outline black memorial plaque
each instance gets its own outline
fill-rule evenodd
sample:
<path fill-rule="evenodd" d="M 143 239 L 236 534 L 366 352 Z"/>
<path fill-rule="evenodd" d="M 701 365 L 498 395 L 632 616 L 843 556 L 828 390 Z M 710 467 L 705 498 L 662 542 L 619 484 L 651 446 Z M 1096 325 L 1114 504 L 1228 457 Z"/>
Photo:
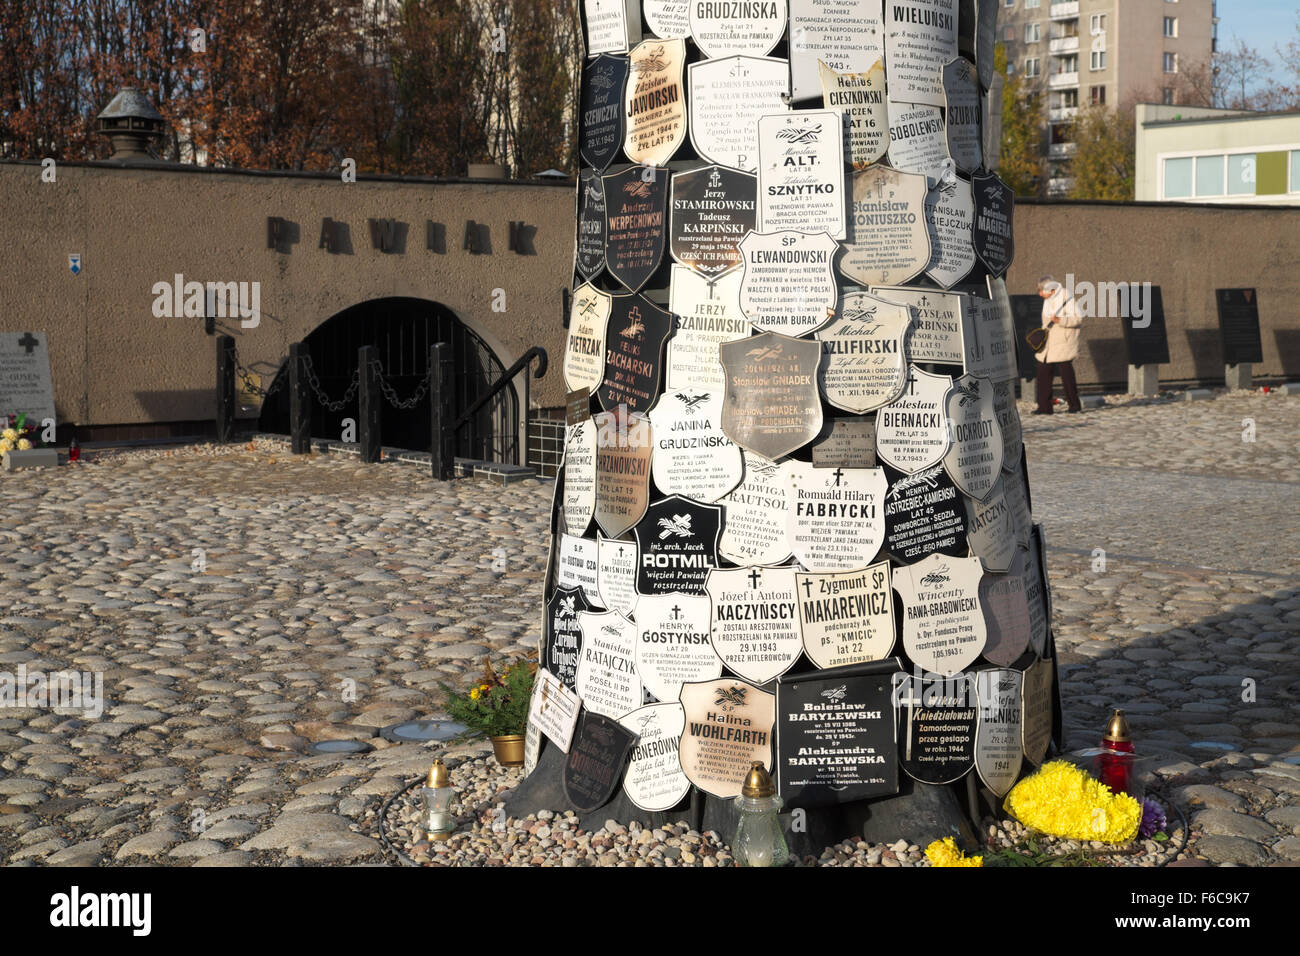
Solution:
<path fill-rule="evenodd" d="M 1245 363 L 1261 363 L 1263 359 L 1257 296 L 1255 289 L 1218 289 L 1216 293 L 1219 323 L 1223 348 L 1223 360 L 1226 365 L 1233 366 Z"/>
<path fill-rule="evenodd" d="M 911 475 L 904 475 L 891 469 L 887 473 L 891 481 L 885 500 L 886 541 L 885 550 L 899 563 L 914 564 L 931 554 L 939 553 L 961 558 L 968 554 L 968 519 L 963 496 L 941 463 Z"/>
<path fill-rule="evenodd" d="M 606 216 L 604 186 L 603 179 L 596 170 L 583 169 L 579 178 L 577 269 L 584 279 L 590 280 L 604 269 L 606 250 Z"/>
<path fill-rule="evenodd" d="M 973 768 L 978 710 L 974 681 L 970 675 L 960 674 L 948 680 L 921 681 L 911 677 L 898 679 L 894 697 L 897 710 L 899 751 L 902 768 L 912 778 L 925 784 L 940 785 L 957 781 Z"/>
<path fill-rule="evenodd" d="M 714 279 L 741 266 L 743 257 L 738 243 L 756 227 L 757 180 L 755 176 L 715 165 L 674 174 L 671 180 L 670 254 L 675 261 L 710 279 Z"/>
<path fill-rule="evenodd" d="M 718 544 L 722 525 L 723 507 L 715 504 L 704 504 L 676 494 L 652 503 L 634 529 L 638 545 L 637 592 L 642 595 L 675 592 L 706 595 L 705 584 L 709 571 L 718 566 Z"/>
<path fill-rule="evenodd" d="M 650 167 L 633 166 L 621 172 L 604 176 L 606 212 L 606 267 L 610 274 L 632 292 L 639 290 L 659 268 L 663 260 L 667 237 L 667 206 L 670 180 L 668 172 Z"/>
<path fill-rule="evenodd" d="M 1121 320 L 1129 364 L 1135 366 L 1169 364 L 1170 358 L 1161 287 L 1152 285 L 1150 289 L 1148 304 L 1148 314 L 1144 325 L 1138 326 L 1133 319 Z"/>
<path fill-rule="evenodd" d="M 774 461 L 805 445 L 821 432 L 823 413 L 816 379 L 823 351 L 820 342 L 793 338 L 770 331 L 756 336 L 720 344 L 719 355 L 727 378 L 722 420 L 723 432 L 743 448 Z"/>
<path fill-rule="evenodd" d="M 975 205 L 975 217 L 972 232 L 972 237 L 976 254 L 994 276 L 1003 276 L 1012 263 L 1014 256 L 1013 225 L 1013 212 L 1014 198 L 1012 190 L 993 173 L 982 176 L 975 176 L 972 181 Z"/>
<path fill-rule="evenodd" d="M 582 637 L 578 616 L 579 612 L 591 611 L 592 607 L 581 588 L 557 587 L 551 597 L 546 603 L 546 649 L 544 667 L 571 690 L 575 689 L 576 672 L 578 663 Z"/>
<path fill-rule="evenodd" d="M 605 370 L 598 397 L 602 407 L 611 411 L 623 405 L 630 412 L 646 412 L 655 402 L 660 392 L 664 362 L 665 344 L 675 328 L 672 314 L 659 308 L 639 294 L 614 296 L 607 328 Z"/>
<path fill-rule="evenodd" d="M 777 789 L 788 805 L 801 807 L 836 804 L 895 794 L 898 790 L 898 758 L 893 707 L 891 703 L 892 674 L 898 672 L 896 659 L 869 664 L 855 665 L 783 678 L 777 684 Z"/>
<path fill-rule="evenodd" d="M 630 65 L 627 57 L 602 54 L 589 62 L 582 70 L 580 110 L 582 119 L 579 141 L 581 161 L 598 171 L 604 171 L 621 149 L 625 134 L 624 90 L 630 73 Z"/>
<path fill-rule="evenodd" d="M 573 808 L 579 812 L 591 812 L 608 803 L 621 781 L 625 762 L 637 736 L 614 720 L 584 709 L 573 737 L 564 767 L 562 780 L 565 796 Z"/>

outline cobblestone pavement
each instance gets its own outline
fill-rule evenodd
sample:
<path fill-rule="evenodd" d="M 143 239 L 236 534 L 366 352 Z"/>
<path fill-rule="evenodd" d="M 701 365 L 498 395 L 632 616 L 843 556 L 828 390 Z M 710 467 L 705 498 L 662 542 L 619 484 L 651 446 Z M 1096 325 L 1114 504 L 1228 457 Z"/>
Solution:
<path fill-rule="evenodd" d="M 2 476 L 12 516 L 0 536 L 8 608 L 0 614 L 0 671 L 102 671 L 106 711 L 99 717 L 0 707 L 0 861 L 6 865 L 142 863 L 228 865 L 382 861 L 380 805 L 428 766 L 429 748 L 374 739 L 374 728 L 434 711 L 438 685 L 478 671 L 484 658 L 513 655 L 536 646 L 551 485 L 537 480 L 504 488 L 468 480 L 440 486 L 413 465 L 362 465 L 340 456 L 296 458 L 276 444 L 118 453 L 75 467 Z M 1070 748 L 1095 745 L 1110 706 L 1125 706 L 1151 769 L 1193 820 L 1193 841 L 1182 863 L 1270 863 L 1300 860 L 1300 540 L 1299 399 L 1237 394 L 1202 403 L 1133 403 L 1072 416 L 1024 417 L 1036 517 L 1045 525 Z M 369 740 L 376 750 L 357 756 L 304 756 L 307 741 L 350 737 Z M 531 821 L 508 858 L 537 861 L 540 821 Z M 1255 442 L 1241 441 L 1246 418 L 1254 420 Z"/>

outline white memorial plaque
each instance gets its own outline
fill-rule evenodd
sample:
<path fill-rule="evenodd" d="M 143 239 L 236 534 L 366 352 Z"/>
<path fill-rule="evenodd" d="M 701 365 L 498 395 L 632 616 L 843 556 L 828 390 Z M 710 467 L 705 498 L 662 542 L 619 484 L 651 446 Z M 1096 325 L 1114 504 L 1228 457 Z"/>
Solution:
<path fill-rule="evenodd" d="M 741 272 L 731 272 L 712 281 L 681 265 L 675 264 L 671 268 L 670 311 L 678 317 L 677 331 L 668 343 L 667 386 L 669 390 L 696 390 L 722 392 L 725 388 L 725 376 L 720 362 L 718 345 L 750 335 L 750 325 L 740 308 Z"/>
<path fill-rule="evenodd" d="M 844 186 L 845 158 L 842 119 L 837 112 L 825 110 L 805 110 L 762 116 L 758 123 L 759 155 L 759 200 L 758 229 L 766 234 L 791 229 L 808 233 L 827 232 L 833 239 L 842 240 L 846 237 L 846 201 Z"/>
<path fill-rule="evenodd" d="M 993 400 L 993 385 L 990 380 L 967 374 L 955 380 L 946 401 L 946 414 L 952 434 L 950 447 L 944 457 L 944 468 L 960 490 L 971 498 L 982 501 L 991 493 L 1001 473 L 1003 445 Z"/>
<path fill-rule="evenodd" d="M 582 535 L 589 525 L 595 510 L 596 484 L 596 426 L 590 419 L 567 429 L 567 433 L 564 461 L 564 489 L 563 512 L 566 529 L 570 535 Z"/>
<path fill-rule="evenodd" d="M 935 553 L 914 565 L 903 565 L 893 570 L 893 586 L 902 599 L 903 628 L 902 635 L 903 647 L 908 657 L 920 668 L 949 677 L 963 670 L 980 656 L 986 642 L 987 630 L 978 597 L 983 572 L 978 558 L 957 558 Z"/>
<path fill-rule="evenodd" d="M 678 494 L 700 501 L 713 502 L 736 487 L 744 473 L 741 451 L 721 430 L 722 392 L 670 391 L 661 396 L 649 414 L 653 428 L 655 451 L 652 460 L 652 479 L 664 495 Z"/>
<path fill-rule="evenodd" d="M 624 106 L 627 117 L 624 151 L 632 163 L 663 167 L 686 139 L 687 113 L 684 80 L 686 49 L 684 39 L 648 40 L 637 45 L 630 53 L 631 74 L 625 93 Z"/>
<path fill-rule="evenodd" d="M 586 52 L 590 58 L 602 53 L 625 53 L 641 34 L 640 5 L 639 0 L 584 0 L 584 9 L 586 16 Z"/>
<path fill-rule="evenodd" d="M 911 318 L 910 308 L 878 299 L 866 293 L 846 293 L 834 320 L 815 335 L 823 344 L 822 389 L 827 402 L 839 409 L 861 414 L 893 402 L 901 392 L 906 380 L 907 362 L 904 345 Z"/>
<path fill-rule="evenodd" d="M 839 73 L 821 63 L 820 70 L 823 100 L 826 108 L 841 111 L 844 122 L 844 136 L 849 164 L 853 169 L 864 169 L 883 158 L 889 146 L 889 117 L 886 92 L 884 60 L 877 62 L 869 71 L 857 73 Z"/>
<path fill-rule="evenodd" d="M 998 322 L 988 327 L 989 347 L 1001 361 L 993 376 L 994 382 L 1008 382 L 1019 377 L 1019 365 L 1017 357 L 1017 336 L 1014 314 L 1004 277 L 986 276 L 990 299 L 994 306 L 993 310 Z"/>
<path fill-rule="evenodd" d="M 931 105 L 900 102 L 890 97 L 888 104 L 890 119 L 890 144 L 888 154 L 890 164 L 897 169 L 925 176 L 931 187 L 941 179 L 950 162 L 943 116 L 939 108 Z"/>
<path fill-rule="evenodd" d="M 1008 572 L 1015 556 L 1019 551 L 1017 546 L 1015 520 L 1005 493 L 1006 480 L 999 479 L 995 484 L 993 491 L 981 502 L 966 496 L 965 501 L 968 518 L 968 531 L 967 538 L 971 553 L 980 559 L 985 570 L 1002 574 Z"/>
<path fill-rule="evenodd" d="M 1054 661 L 1050 658 L 1037 661 L 1029 666 L 1023 674 L 1022 738 L 1024 756 L 1035 766 L 1041 765 L 1045 758 L 1051 737 L 1052 725 L 1052 684 Z"/>
<path fill-rule="evenodd" d="M 951 376 L 928 373 L 911 364 L 902 396 L 877 413 L 876 429 L 877 455 L 881 461 L 906 474 L 912 474 L 942 462 L 950 444 L 950 437 L 945 410 L 947 397 L 952 387 Z"/>
<path fill-rule="evenodd" d="M 886 58 L 892 97 L 906 102 L 943 106 L 942 66 L 958 54 L 957 34 L 958 0 L 888 0 L 884 4 L 886 39 Z"/>
<path fill-rule="evenodd" d="M 959 170 L 969 173 L 978 170 L 982 163 L 982 147 L 980 127 L 981 112 L 980 87 L 974 66 L 964 58 L 959 57 L 946 64 L 943 69 L 943 81 L 945 93 L 945 118 L 947 151 Z"/>
<path fill-rule="evenodd" d="M 612 307 L 612 296 L 584 283 L 573 294 L 563 370 L 564 381 L 571 392 L 585 388 L 594 392 L 603 379 L 606 358 L 605 353 L 606 330 Z"/>
<path fill-rule="evenodd" d="M 1008 574 L 985 574 L 980 587 L 980 599 L 987 630 L 987 640 L 982 653 L 985 659 L 998 666 L 1009 667 L 1030 648 L 1032 627 L 1028 602 L 1024 588 L 1023 567 L 1018 567 Z M 1027 552 L 1016 551 L 1015 564 L 1023 565 Z"/>
<path fill-rule="evenodd" d="M 810 235 L 792 231 L 781 231 L 772 233 L 749 233 L 739 244 L 744 259 L 740 288 L 740 307 L 749 322 L 759 329 L 798 337 L 819 329 L 833 317 L 838 294 L 832 265 L 839 245 L 825 232 Z"/>
<path fill-rule="evenodd" d="M 773 727 L 775 720 L 775 696 L 738 679 L 725 678 L 718 680 L 683 686 L 680 701 L 685 711 L 686 721 L 680 744 L 680 764 L 690 782 L 708 794 L 725 800 L 739 796 L 746 776 L 756 761 L 771 771 Z"/>
<path fill-rule="evenodd" d="M 583 636 L 581 653 L 576 676 L 576 690 L 587 710 L 616 720 L 643 704 L 643 687 L 635 667 L 635 651 L 638 635 L 637 626 L 618 612 L 611 611 L 603 613 L 580 612 L 579 621 Z"/>
<path fill-rule="evenodd" d="M 882 165 L 853 173 L 850 236 L 838 266 L 843 275 L 863 285 L 892 285 L 905 282 L 922 272 L 931 259 L 930 236 L 926 219 L 927 182 L 925 177 L 901 172 Z"/>
<path fill-rule="evenodd" d="M 598 573 L 597 582 L 601 606 L 628 616 L 632 614 L 638 598 L 635 587 L 638 551 L 634 542 L 602 537 L 598 539 Z"/>
<path fill-rule="evenodd" d="M 1033 522 L 1024 478 L 1018 458 L 1013 469 L 1003 475 L 1003 489 L 1010 510 L 1017 546 L 1022 549 L 1027 549 L 1032 535 Z"/>
<path fill-rule="evenodd" d="M 893 600 L 888 561 L 883 561 L 863 569 L 833 574 L 797 573 L 796 580 L 804 651 L 818 668 L 829 668 L 886 658 L 894 646 Z"/>
<path fill-rule="evenodd" d="M 598 557 L 598 548 L 596 540 L 583 538 L 562 533 L 560 540 L 557 586 L 564 588 L 580 588 L 590 603 L 596 606 L 602 606 L 597 583 Z"/>
<path fill-rule="evenodd" d="M 928 362 L 963 367 L 964 353 L 962 326 L 962 295 L 954 293 L 942 293 L 931 289 L 878 286 L 872 286 L 869 291 L 878 298 L 911 306 L 915 313 L 907 345 L 909 361 L 915 363 Z"/>
<path fill-rule="evenodd" d="M 742 481 L 735 489 L 718 500 L 724 508 L 723 530 L 719 543 L 719 554 L 738 565 L 774 565 L 785 561 L 791 554 L 786 532 L 788 466 L 768 460 L 752 452 L 742 450 L 745 469 Z"/>
<path fill-rule="evenodd" d="M 705 587 L 711 602 L 711 623 L 713 648 L 728 669 L 747 680 L 763 685 L 783 674 L 796 662 L 803 649 L 797 605 L 794 568 L 748 567 L 724 570 L 715 568 L 710 573 Z"/>
<path fill-rule="evenodd" d="M 642 13 L 646 28 L 657 37 L 662 39 L 683 38 L 690 35 L 690 29 L 688 13 L 689 0 L 643 0 Z"/>
<path fill-rule="evenodd" d="M 784 34 L 787 16 L 786 3 L 775 0 L 753 0 L 749 2 L 734 2 L 730 0 L 695 0 L 689 4 L 689 22 L 691 37 L 707 58 L 721 58 L 739 54 L 762 56 L 772 51 Z"/>
<path fill-rule="evenodd" d="M 639 737 L 631 753 L 623 784 L 627 796 L 639 809 L 649 812 L 664 812 L 672 809 L 685 798 L 690 789 L 690 782 L 682 769 L 678 755 L 680 738 L 685 728 L 685 711 L 676 699 L 670 702 L 650 704 L 624 715 L 620 720 L 620 724 Z"/>
<path fill-rule="evenodd" d="M 926 217 L 930 232 L 932 252 L 930 261 L 926 268 L 926 275 L 945 289 L 949 289 L 968 275 L 977 262 L 971 238 L 974 213 L 974 202 L 970 183 L 954 175 L 929 191 L 926 206 Z"/>
<path fill-rule="evenodd" d="M 864 568 L 878 556 L 885 537 L 884 500 L 887 489 L 887 480 L 882 468 L 822 469 L 808 463 L 793 461 L 789 466 L 788 513 L 788 536 L 793 554 L 806 570 L 822 572 L 846 571 Z"/>
<path fill-rule="evenodd" d="M 758 121 L 760 117 L 789 110 L 784 98 L 788 90 L 788 63 L 783 59 L 741 56 L 704 60 L 688 65 L 690 137 L 696 152 L 706 160 L 749 172 L 756 172 L 758 165 Z"/>
<path fill-rule="evenodd" d="M 57 420 L 54 400 L 48 348 L 48 335 L 43 332 L 7 332 L 0 332 L 0 418 L 26 413 L 26 423 L 40 427 L 44 420 Z"/>
<path fill-rule="evenodd" d="M 535 676 L 534 687 L 530 700 L 529 722 L 534 724 L 563 752 L 567 753 L 571 742 L 581 706 L 581 702 L 577 694 L 568 688 L 546 668 L 538 668 Z"/>
<path fill-rule="evenodd" d="M 640 597 L 637 604 L 638 641 L 635 658 L 636 670 L 648 692 L 659 701 L 677 701 L 683 682 L 699 682 L 721 676 L 723 666 L 710 641 L 710 599 L 705 595 L 671 592 Z"/>
<path fill-rule="evenodd" d="M 815 98 L 821 94 L 819 63 L 835 71 L 847 74 L 864 74 L 885 56 L 882 10 L 880 0 L 790 0 L 789 8 L 792 99 L 796 102 Z"/>
<path fill-rule="evenodd" d="M 1007 794 L 1018 777 L 1023 760 L 1023 748 L 1021 724 L 1022 702 L 1022 672 L 1009 669 L 982 670 L 976 674 L 977 696 L 979 713 L 976 734 L 975 762 L 979 777 L 999 799 Z"/>

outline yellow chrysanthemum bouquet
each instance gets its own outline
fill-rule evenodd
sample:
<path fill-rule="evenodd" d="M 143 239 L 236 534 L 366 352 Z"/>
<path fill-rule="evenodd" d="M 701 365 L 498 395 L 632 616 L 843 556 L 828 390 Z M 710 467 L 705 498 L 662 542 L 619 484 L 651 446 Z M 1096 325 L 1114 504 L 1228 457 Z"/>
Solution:
<path fill-rule="evenodd" d="M 31 425 L 26 422 L 26 412 L 18 415 L 10 414 L 7 418 L 7 425 L 0 430 L 0 454 L 16 450 L 26 450 L 36 447 L 39 443 L 37 439 L 37 429 L 35 425 Z"/>
<path fill-rule="evenodd" d="M 1035 773 L 1016 784 L 1004 800 L 1004 809 L 1022 824 L 1047 835 L 1068 839 L 1116 844 L 1126 843 L 1135 837 L 1142 819 L 1142 802 L 1127 794 L 1114 792 L 1077 766 L 1065 760 L 1047 762 Z"/>

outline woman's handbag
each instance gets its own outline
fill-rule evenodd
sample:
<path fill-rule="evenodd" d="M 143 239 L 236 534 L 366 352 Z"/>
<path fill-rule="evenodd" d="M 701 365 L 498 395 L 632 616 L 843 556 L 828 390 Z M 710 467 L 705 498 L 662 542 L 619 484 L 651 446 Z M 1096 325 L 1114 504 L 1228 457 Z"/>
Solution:
<path fill-rule="evenodd" d="M 1041 352 L 1045 350 L 1047 346 L 1048 336 L 1048 329 L 1040 327 L 1032 330 L 1026 334 L 1025 339 L 1035 353 Z"/>

